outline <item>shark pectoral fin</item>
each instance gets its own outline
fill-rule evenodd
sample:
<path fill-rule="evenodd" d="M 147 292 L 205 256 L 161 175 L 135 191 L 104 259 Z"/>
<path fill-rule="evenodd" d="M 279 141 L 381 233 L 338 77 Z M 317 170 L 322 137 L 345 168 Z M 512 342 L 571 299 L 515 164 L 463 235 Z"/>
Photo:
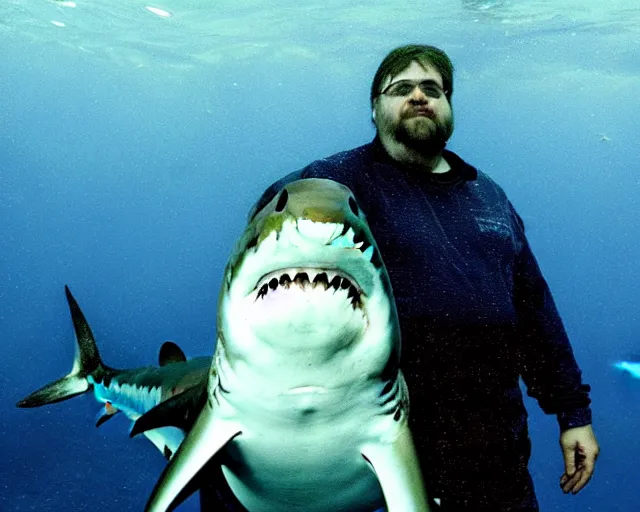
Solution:
<path fill-rule="evenodd" d="M 104 407 L 99 410 L 96 417 L 96 427 L 99 427 L 112 417 L 120 411 L 111 405 L 108 401 Z"/>
<path fill-rule="evenodd" d="M 237 423 L 219 419 L 208 403 L 202 410 L 191 431 L 169 463 L 157 483 L 145 509 L 146 512 L 164 512 L 168 510 L 172 510 L 176 499 L 205 464 L 229 442 L 242 432 Z"/>
<path fill-rule="evenodd" d="M 171 459 L 173 455 L 178 449 L 185 437 L 184 432 L 174 427 L 164 427 L 144 432 L 144 435 L 160 451 L 167 460 Z"/>
<path fill-rule="evenodd" d="M 361 452 L 363 457 L 368 461 L 377 477 L 383 492 L 386 503 L 386 512 L 430 512 L 425 489 L 411 434 L 405 421 L 397 437 L 389 442 L 381 442 L 364 446 Z"/>
<path fill-rule="evenodd" d="M 162 402 L 148 411 L 135 421 L 130 431 L 130 437 L 143 433 L 156 428 L 171 426 L 176 427 L 187 433 L 193 425 L 198 413 L 202 410 L 206 400 L 206 386 L 194 386 L 177 395 L 175 395 Z"/>

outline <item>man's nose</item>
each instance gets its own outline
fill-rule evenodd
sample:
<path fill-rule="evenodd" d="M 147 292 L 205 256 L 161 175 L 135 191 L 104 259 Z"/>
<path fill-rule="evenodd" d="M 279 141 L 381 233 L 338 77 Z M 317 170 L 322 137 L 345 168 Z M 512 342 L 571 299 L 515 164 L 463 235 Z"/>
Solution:
<path fill-rule="evenodd" d="M 417 103 L 419 104 L 428 102 L 428 96 L 423 92 L 418 84 L 417 84 L 411 92 L 409 100 L 412 104 Z"/>

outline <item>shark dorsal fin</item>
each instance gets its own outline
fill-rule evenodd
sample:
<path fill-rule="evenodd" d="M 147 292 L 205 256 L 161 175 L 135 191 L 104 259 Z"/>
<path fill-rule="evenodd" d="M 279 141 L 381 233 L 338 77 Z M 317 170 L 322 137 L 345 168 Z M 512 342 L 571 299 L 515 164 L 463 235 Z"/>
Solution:
<path fill-rule="evenodd" d="M 186 362 L 187 360 L 185 355 L 178 345 L 170 341 L 166 341 L 161 347 L 159 355 L 159 362 L 160 366 L 165 366 L 169 364 L 180 362 Z"/>

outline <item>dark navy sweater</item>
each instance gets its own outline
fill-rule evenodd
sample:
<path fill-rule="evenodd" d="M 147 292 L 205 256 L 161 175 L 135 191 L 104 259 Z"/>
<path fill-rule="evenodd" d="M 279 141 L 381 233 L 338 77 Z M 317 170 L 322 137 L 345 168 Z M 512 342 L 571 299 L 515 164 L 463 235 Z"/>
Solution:
<path fill-rule="evenodd" d="M 269 186 L 254 208 L 254 212 L 270 201 L 285 183 L 302 178 L 329 178 L 350 187 L 366 215 L 389 273 L 400 319 L 402 338 L 402 366 L 410 389 L 412 429 L 422 461 L 428 460 L 440 479 L 459 479 L 461 474 L 490 474 L 493 466 L 498 475 L 529 455 L 526 415 L 518 380 L 521 376 L 529 393 L 547 414 L 557 414 L 561 430 L 591 423 L 589 386 L 584 385 L 564 328 L 550 292 L 527 241 L 523 223 L 501 188 L 484 173 L 478 171 L 452 152 L 445 150 L 444 157 L 452 169 L 444 174 L 414 173 L 396 165 L 376 138 L 372 143 L 319 160 Z"/>

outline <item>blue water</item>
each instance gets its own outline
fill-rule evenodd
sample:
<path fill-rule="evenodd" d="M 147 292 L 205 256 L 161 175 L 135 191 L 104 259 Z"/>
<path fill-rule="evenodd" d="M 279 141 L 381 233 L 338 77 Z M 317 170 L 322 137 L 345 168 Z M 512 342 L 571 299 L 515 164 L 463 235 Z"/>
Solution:
<path fill-rule="evenodd" d="M 8 0 L 0 6 L 0 402 L 0 511 L 140 511 L 165 463 L 159 452 L 145 439 L 128 440 L 126 422 L 120 418 L 94 429 L 96 404 L 89 396 L 39 409 L 19 410 L 14 404 L 32 390 L 70 371 L 74 338 L 62 286 L 68 284 L 88 317 L 106 363 L 121 368 L 155 363 L 160 343 L 171 338 L 191 356 L 213 352 L 217 294 L 224 263 L 256 197 L 275 179 L 318 158 L 372 139 L 367 90 L 378 63 L 391 48 L 411 41 L 438 45 L 449 53 L 457 68 L 453 101 L 457 127 L 449 147 L 501 183 L 524 218 L 532 246 L 554 294 L 587 382 L 593 385 L 594 424 L 602 450 L 593 481 L 579 496 L 563 496 L 557 484 L 563 468 L 555 419 L 542 414 L 534 401 L 528 400 L 533 448 L 531 467 L 543 511 L 636 512 L 640 506 L 637 465 L 640 454 L 640 383 L 611 368 L 615 361 L 640 350 L 640 166 L 638 128 L 640 116 L 640 8 L 635 0 L 595 1 L 461 1 L 353 3 L 332 1 L 295 7 L 289 2 L 210 2 L 169 0 L 153 6 L 167 10 L 171 17 L 156 16 L 139 1 L 99 1 L 70 5 L 24 0 Z M 198 510 L 192 501 L 183 510 Z"/>

